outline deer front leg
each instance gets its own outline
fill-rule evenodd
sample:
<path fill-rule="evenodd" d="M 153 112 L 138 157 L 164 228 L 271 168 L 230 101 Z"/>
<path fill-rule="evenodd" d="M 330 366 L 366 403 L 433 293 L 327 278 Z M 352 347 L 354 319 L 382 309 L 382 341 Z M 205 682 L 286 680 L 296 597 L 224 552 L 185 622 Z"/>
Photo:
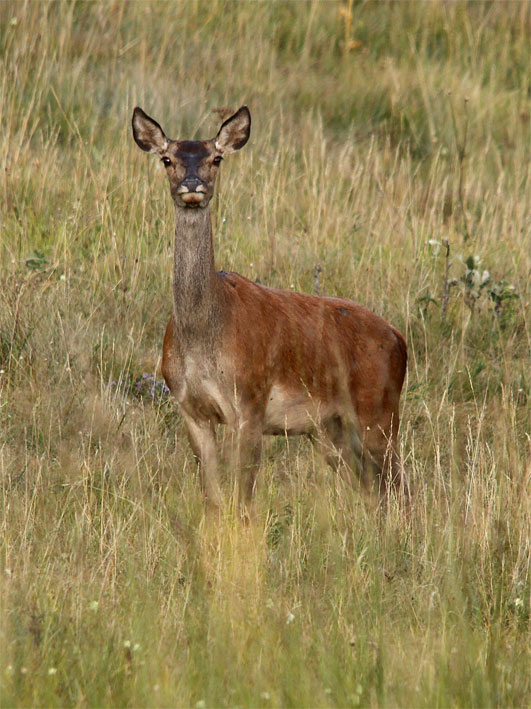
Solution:
<path fill-rule="evenodd" d="M 218 456 L 214 424 L 209 421 L 196 420 L 184 414 L 185 424 L 192 449 L 199 463 L 201 486 L 207 507 L 219 509 L 222 503 L 222 497 L 218 475 Z"/>

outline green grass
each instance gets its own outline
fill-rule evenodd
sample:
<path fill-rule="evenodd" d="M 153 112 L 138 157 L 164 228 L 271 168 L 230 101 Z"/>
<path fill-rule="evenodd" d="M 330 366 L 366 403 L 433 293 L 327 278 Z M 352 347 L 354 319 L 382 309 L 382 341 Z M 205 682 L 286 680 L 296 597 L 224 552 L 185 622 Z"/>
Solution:
<path fill-rule="evenodd" d="M 528 706 L 530 702 L 530 377 L 531 172 L 530 9 L 528 3 L 420 3 L 116 2 L 0 3 L 0 474 L 1 480 L 0 643 L 0 705 L 5 706 Z M 244 528 L 228 509 L 217 525 L 203 516 L 197 470 L 173 403 L 130 386 L 145 373 L 160 379 L 161 342 L 171 307 L 172 208 L 162 171 L 133 145 L 129 118 L 138 103 L 174 137 L 212 137 L 220 121 L 213 109 L 249 104 L 254 121 L 250 144 L 224 165 L 213 211 L 218 268 L 235 270 L 269 285 L 313 292 L 319 264 L 321 292 L 351 297 L 381 313 L 407 335 L 410 356 L 399 441 L 416 496 L 408 521 L 392 507 L 385 519 L 316 457 L 306 441 L 273 439 L 265 444 L 254 524 Z M 233 479 L 226 469 L 222 480 L 228 499 Z"/>

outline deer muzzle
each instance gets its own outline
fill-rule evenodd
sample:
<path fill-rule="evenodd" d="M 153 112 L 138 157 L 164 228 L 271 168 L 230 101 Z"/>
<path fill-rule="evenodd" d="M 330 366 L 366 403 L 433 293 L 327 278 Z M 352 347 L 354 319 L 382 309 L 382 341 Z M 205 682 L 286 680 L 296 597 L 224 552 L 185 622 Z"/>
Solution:
<path fill-rule="evenodd" d="M 200 204 L 205 199 L 207 190 L 204 184 L 199 180 L 194 179 L 192 180 L 185 180 L 178 186 L 177 193 L 183 202 L 188 205 L 193 205 Z"/>

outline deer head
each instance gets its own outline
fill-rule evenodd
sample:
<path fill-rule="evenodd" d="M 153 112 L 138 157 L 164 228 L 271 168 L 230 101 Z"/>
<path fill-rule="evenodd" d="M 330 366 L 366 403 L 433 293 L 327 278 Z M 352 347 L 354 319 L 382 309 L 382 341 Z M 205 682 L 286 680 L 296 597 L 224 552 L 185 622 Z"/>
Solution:
<path fill-rule="evenodd" d="M 247 106 L 243 106 L 222 124 L 215 138 L 208 140 L 189 140 L 181 141 L 168 139 L 160 125 L 137 106 L 134 110 L 132 120 L 133 136 L 138 146 L 144 151 L 157 154 L 165 166 L 169 181 L 171 194 L 176 208 L 206 208 L 213 195 L 215 182 L 219 166 L 224 156 L 242 148 L 247 142 L 250 134 L 251 116 Z"/>

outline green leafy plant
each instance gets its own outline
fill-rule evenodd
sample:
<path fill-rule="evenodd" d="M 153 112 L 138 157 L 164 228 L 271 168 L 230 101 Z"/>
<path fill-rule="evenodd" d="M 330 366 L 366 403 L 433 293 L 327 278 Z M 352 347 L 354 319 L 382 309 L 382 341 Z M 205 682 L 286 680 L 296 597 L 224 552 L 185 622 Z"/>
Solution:
<path fill-rule="evenodd" d="M 428 291 L 415 299 L 424 317 L 428 311 L 429 305 L 433 304 L 438 307 L 441 301 L 443 317 L 445 316 L 450 300 L 451 290 L 456 288 L 456 293 L 460 295 L 469 309 L 473 312 L 480 303 L 492 303 L 495 316 L 499 318 L 510 311 L 513 304 L 519 297 L 515 286 L 504 279 L 495 280 L 488 269 L 484 268 L 480 257 L 476 255 L 470 255 L 464 259 L 460 254 L 457 258 L 464 269 L 459 277 L 450 279 L 450 271 L 453 264 L 450 260 L 450 247 L 447 241 L 442 242 L 432 239 L 428 242 L 436 258 L 441 253 L 441 249 L 445 247 L 445 261 L 443 290 L 438 299 Z"/>
<path fill-rule="evenodd" d="M 33 256 L 26 259 L 25 262 L 25 266 L 29 269 L 33 271 L 41 271 L 48 267 L 49 262 L 45 257 L 43 253 L 38 250 L 34 250 Z"/>
<path fill-rule="evenodd" d="M 460 259 L 465 267 L 464 273 L 453 283 L 461 288 L 465 302 L 472 311 L 483 296 L 487 296 L 494 305 L 494 313 L 498 318 L 502 315 L 504 308 L 508 308 L 518 297 L 515 286 L 509 283 L 505 279 L 498 281 L 494 280 L 489 270 L 482 268 L 482 260 L 477 256 L 469 255 L 466 260 Z"/>

